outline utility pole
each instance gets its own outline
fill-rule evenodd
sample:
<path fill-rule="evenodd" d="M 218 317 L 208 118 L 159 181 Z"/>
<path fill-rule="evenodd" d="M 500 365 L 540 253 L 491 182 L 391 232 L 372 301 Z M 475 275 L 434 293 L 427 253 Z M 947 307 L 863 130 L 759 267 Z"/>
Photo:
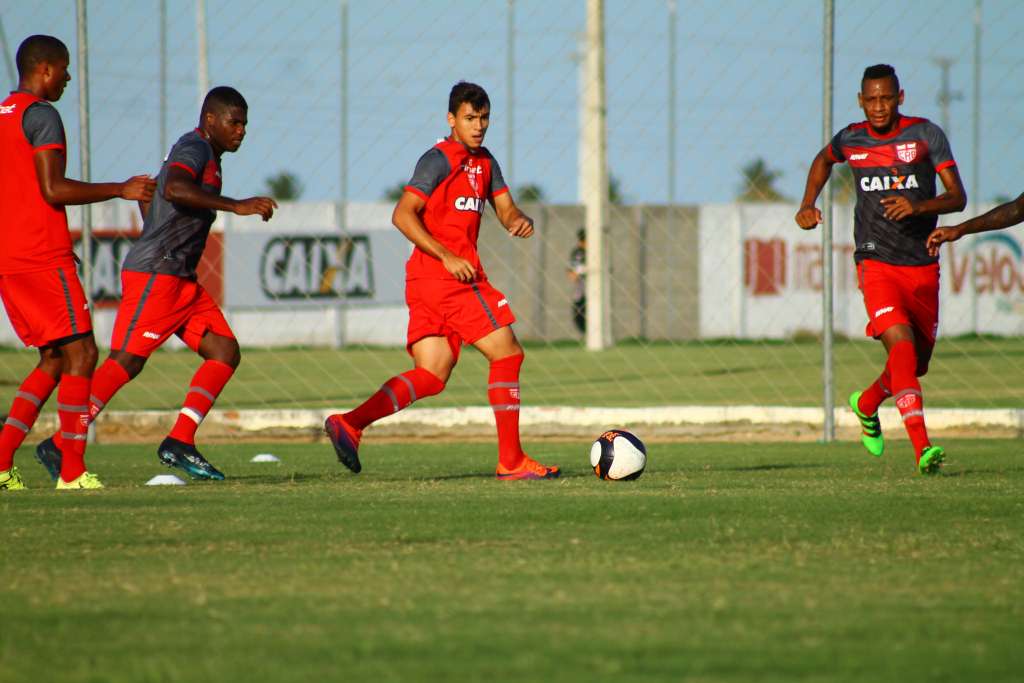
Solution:
<path fill-rule="evenodd" d="M 931 60 L 940 68 L 941 72 L 940 88 L 936 98 L 936 100 L 940 107 L 942 127 L 948 138 L 951 137 L 950 128 L 950 123 L 949 106 L 952 102 L 962 100 L 964 95 L 958 91 L 952 91 L 950 87 L 950 70 L 955 61 L 954 59 L 947 57 L 935 57 Z"/>

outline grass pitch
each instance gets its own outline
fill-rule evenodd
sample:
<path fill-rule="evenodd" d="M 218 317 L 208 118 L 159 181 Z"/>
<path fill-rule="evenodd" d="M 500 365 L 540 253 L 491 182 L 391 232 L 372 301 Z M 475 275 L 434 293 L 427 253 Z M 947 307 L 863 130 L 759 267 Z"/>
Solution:
<path fill-rule="evenodd" d="M 371 433 L 364 447 L 364 473 L 356 477 L 341 469 L 327 445 L 212 445 L 206 454 L 230 476 L 225 482 L 150 489 L 140 484 L 161 469 L 150 446 L 104 446 L 91 449 L 88 460 L 109 486 L 104 492 L 57 493 L 25 448 L 18 460 L 32 491 L 0 494 L 5 533 L 0 552 L 0 681 L 622 681 L 1012 681 L 1024 668 L 1024 463 L 1020 441 L 947 441 L 951 460 L 940 477 L 916 476 L 907 444 L 896 441 L 881 461 L 862 454 L 858 445 L 650 444 L 650 470 L 636 483 L 608 483 L 594 478 L 585 459 L 589 444 L 536 444 L 530 452 L 565 467 L 564 479 L 551 482 L 499 482 L 492 479 L 494 444 L 375 443 Z M 281 465 L 249 464 L 250 456 L 268 449 L 282 458 Z"/>

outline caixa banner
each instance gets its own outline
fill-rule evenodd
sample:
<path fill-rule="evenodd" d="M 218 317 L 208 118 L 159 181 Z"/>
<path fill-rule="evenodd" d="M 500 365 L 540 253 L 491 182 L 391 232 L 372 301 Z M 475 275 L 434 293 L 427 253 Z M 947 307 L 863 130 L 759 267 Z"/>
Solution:
<path fill-rule="evenodd" d="M 225 303 L 230 308 L 259 307 L 294 307 L 306 304 L 322 306 L 333 301 L 357 305 L 392 305 L 404 302 L 404 264 L 409 252 L 408 242 L 396 230 L 338 231 L 289 231 L 255 230 L 234 231 L 229 227 L 225 232 Z"/>

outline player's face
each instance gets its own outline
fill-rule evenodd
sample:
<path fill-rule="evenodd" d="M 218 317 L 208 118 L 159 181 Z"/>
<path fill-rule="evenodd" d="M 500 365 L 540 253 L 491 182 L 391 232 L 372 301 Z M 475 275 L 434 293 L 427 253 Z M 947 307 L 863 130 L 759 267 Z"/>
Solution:
<path fill-rule="evenodd" d="M 485 107 L 481 110 L 477 110 L 469 103 L 464 102 L 459 106 L 458 111 L 454 115 L 449 112 L 447 116 L 449 125 L 452 129 L 452 135 L 455 140 L 474 150 L 479 148 L 482 144 L 489 124 L 489 107 Z"/>
<path fill-rule="evenodd" d="M 62 95 L 67 84 L 71 79 L 70 75 L 68 71 L 69 63 L 69 59 L 63 59 L 54 63 L 42 63 L 43 85 L 45 93 L 45 98 L 49 101 L 58 101 Z"/>
<path fill-rule="evenodd" d="M 207 112 L 207 130 L 214 145 L 223 151 L 234 152 L 239 148 L 246 134 L 247 116 L 247 111 L 240 107 L 234 106 L 215 112 Z"/>
<path fill-rule="evenodd" d="M 899 116 L 899 106 L 903 103 L 904 95 L 903 91 L 898 88 L 896 80 L 890 77 L 867 80 L 863 82 L 861 91 L 858 95 L 858 102 L 864 111 L 866 118 L 870 125 L 876 132 L 885 133 L 889 131 L 896 122 Z"/>

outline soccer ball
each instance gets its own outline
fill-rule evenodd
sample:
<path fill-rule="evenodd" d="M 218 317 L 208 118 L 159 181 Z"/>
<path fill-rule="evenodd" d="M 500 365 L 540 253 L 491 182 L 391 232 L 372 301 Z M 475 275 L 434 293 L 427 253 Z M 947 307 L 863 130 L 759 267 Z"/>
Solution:
<path fill-rule="evenodd" d="M 619 429 L 605 431 L 593 444 L 590 453 L 590 461 L 595 473 L 599 478 L 609 480 L 633 480 L 639 478 L 646 466 L 646 448 L 642 441 L 632 433 Z"/>

